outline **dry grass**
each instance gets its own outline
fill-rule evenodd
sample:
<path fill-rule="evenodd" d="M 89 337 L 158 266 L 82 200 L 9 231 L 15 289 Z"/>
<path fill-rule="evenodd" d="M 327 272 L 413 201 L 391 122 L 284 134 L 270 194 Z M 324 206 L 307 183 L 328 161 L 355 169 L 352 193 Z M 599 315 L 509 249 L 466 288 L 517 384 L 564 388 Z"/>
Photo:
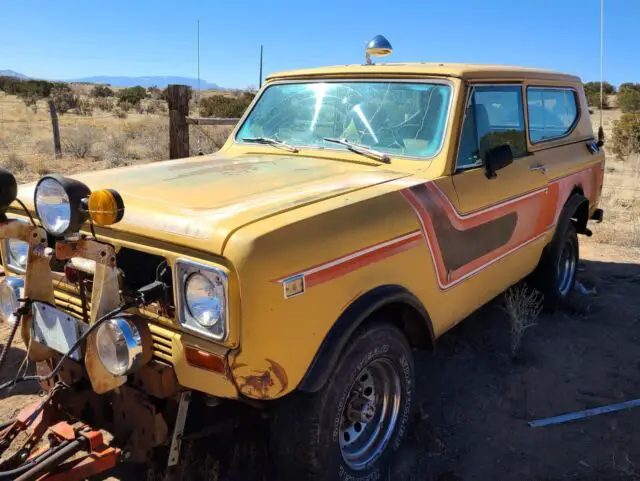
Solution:
<path fill-rule="evenodd" d="M 623 247 L 640 247 L 640 155 L 636 154 L 628 156 L 625 160 L 618 160 L 610 152 L 607 156 L 605 175 L 600 205 L 605 211 L 604 223 L 593 227 L 594 235 L 593 240 L 600 243 L 611 244 Z M 603 112 L 603 122 L 606 138 L 610 142 L 612 138 L 612 131 L 615 121 L 620 118 L 621 111 L 612 109 Z M 592 115 L 592 122 L 596 131 L 599 122 L 599 110 Z"/>
<path fill-rule="evenodd" d="M 82 95 L 81 109 L 69 112 L 59 117 L 63 157 L 55 160 L 48 107 L 44 101 L 38 101 L 36 105 L 28 106 L 15 96 L 10 96 L 0 91 L 0 166 L 12 170 L 20 182 L 34 181 L 44 173 L 53 172 L 65 174 L 164 160 L 169 158 L 168 137 L 168 109 L 165 101 L 149 99 L 142 102 L 140 108 L 131 108 L 126 111 L 121 107 L 116 107 L 115 98 L 93 99 L 86 96 L 92 86 L 74 85 L 75 94 Z M 191 129 L 192 154 L 215 152 L 220 148 L 229 132 L 228 127 L 204 127 L 204 134 L 198 135 L 195 128 Z"/>
<path fill-rule="evenodd" d="M 517 354 L 521 345 L 523 335 L 526 330 L 536 325 L 536 321 L 542 310 L 543 306 L 543 298 L 541 293 L 523 284 L 519 284 L 508 289 L 504 294 L 505 311 L 508 315 L 511 335 L 511 354 L 514 358 Z"/>

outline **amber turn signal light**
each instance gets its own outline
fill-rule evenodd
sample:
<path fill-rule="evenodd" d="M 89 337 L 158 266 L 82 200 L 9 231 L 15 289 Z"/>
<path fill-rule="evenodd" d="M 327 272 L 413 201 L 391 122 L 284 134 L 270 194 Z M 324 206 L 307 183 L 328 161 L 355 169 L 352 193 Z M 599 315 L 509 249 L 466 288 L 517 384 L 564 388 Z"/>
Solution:
<path fill-rule="evenodd" d="M 189 364 L 193 366 L 224 374 L 226 373 L 226 363 L 224 358 L 195 348 L 189 347 L 185 347 L 185 353 L 186 359 Z"/>
<path fill-rule="evenodd" d="M 117 191 L 110 189 L 103 189 L 91 193 L 88 199 L 88 209 L 90 217 L 93 223 L 102 226 L 107 226 L 112 225 L 122 220 L 124 213 L 124 203 L 122 198 Z"/>

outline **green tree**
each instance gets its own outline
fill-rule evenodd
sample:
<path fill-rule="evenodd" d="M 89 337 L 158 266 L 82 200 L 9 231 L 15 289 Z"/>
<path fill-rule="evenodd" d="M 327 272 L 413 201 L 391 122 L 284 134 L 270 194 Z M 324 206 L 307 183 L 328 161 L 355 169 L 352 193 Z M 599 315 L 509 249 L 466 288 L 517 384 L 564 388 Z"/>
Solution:
<path fill-rule="evenodd" d="M 618 104 L 621 110 L 626 113 L 633 112 L 640 112 L 640 89 L 628 87 L 624 88 L 626 89 L 622 89 L 618 95 Z"/>
<path fill-rule="evenodd" d="M 600 82 L 592 81 L 584 84 L 584 88 L 587 92 L 591 91 L 595 91 L 600 92 Z M 608 95 L 615 94 L 616 92 L 615 86 L 605 80 L 602 85 L 603 85 L 603 92 Z"/>
<path fill-rule="evenodd" d="M 200 114 L 204 117 L 213 117 L 234 118 L 241 117 L 255 96 L 255 93 L 249 92 L 244 92 L 238 96 L 214 95 L 200 100 Z"/>
<path fill-rule="evenodd" d="M 112 97 L 114 96 L 114 92 L 109 86 L 105 85 L 96 85 L 90 92 L 89 96 L 96 98 Z"/>
<path fill-rule="evenodd" d="M 628 113 L 622 115 L 619 121 L 615 121 L 612 134 L 612 151 L 618 158 L 623 159 L 632 154 L 640 153 L 640 113 Z"/>
<path fill-rule="evenodd" d="M 139 104 L 142 100 L 146 98 L 146 91 L 144 87 L 138 86 L 127 88 L 120 90 L 117 94 L 119 101 L 119 105 L 125 102 L 135 106 Z"/>

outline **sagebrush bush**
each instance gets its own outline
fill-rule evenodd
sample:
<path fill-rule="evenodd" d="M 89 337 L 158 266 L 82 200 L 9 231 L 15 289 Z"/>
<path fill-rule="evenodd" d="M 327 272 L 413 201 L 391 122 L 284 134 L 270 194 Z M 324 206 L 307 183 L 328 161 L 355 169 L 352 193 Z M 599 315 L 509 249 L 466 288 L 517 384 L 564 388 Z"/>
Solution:
<path fill-rule="evenodd" d="M 121 106 L 113 108 L 113 115 L 120 119 L 126 119 L 128 116 L 128 111 L 123 109 Z"/>
<path fill-rule="evenodd" d="M 624 159 L 628 156 L 632 154 L 640 153 L 640 113 L 627 113 L 622 115 L 620 119 L 614 122 L 612 137 L 612 153 L 620 159 Z"/>
<path fill-rule="evenodd" d="M 76 104 L 75 112 L 77 115 L 88 116 L 92 116 L 93 114 L 94 104 L 92 100 L 88 98 L 81 97 L 77 99 Z"/>
<path fill-rule="evenodd" d="M 238 96 L 215 95 L 205 98 L 200 101 L 200 115 L 204 117 L 213 117 L 234 118 L 241 117 L 254 98 L 255 94 L 251 92 L 245 92 Z"/>
<path fill-rule="evenodd" d="M 101 98 L 112 97 L 114 96 L 114 92 L 112 89 L 105 85 L 96 85 L 90 92 L 89 96 L 96 98 Z"/>
<path fill-rule="evenodd" d="M 135 106 L 139 104 L 142 100 L 146 98 L 146 91 L 143 87 L 139 86 L 127 88 L 121 90 L 116 94 L 119 99 L 119 105 L 125 102 Z"/>
<path fill-rule="evenodd" d="M 0 166 L 12 172 L 21 172 L 27 168 L 27 163 L 19 154 L 14 152 L 10 152 L 6 157 L 0 157 Z"/>
<path fill-rule="evenodd" d="M 61 89 L 56 88 L 52 91 L 51 96 L 54 101 L 58 114 L 62 115 L 68 112 L 69 110 L 77 108 L 78 97 L 71 90 Z"/>
<path fill-rule="evenodd" d="M 113 99 L 108 98 L 100 97 L 94 99 L 94 106 L 99 109 L 106 112 L 111 112 L 114 108 L 115 104 L 113 100 Z"/>
<path fill-rule="evenodd" d="M 132 108 L 134 106 L 130 103 L 129 102 L 120 100 L 119 102 L 118 100 L 118 106 L 121 110 L 125 112 L 129 112 Z"/>
<path fill-rule="evenodd" d="M 587 100 L 588 106 L 598 108 L 600 108 L 600 94 L 599 90 L 597 91 L 585 91 L 586 96 Z M 603 97 L 602 102 L 603 108 L 605 109 L 609 108 L 609 102 L 606 93 Z"/>
<path fill-rule="evenodd" d="M 628 87 L 624 89 L 621 89 L 617 99 L 619 108 L 625 113 L 634 112 L 640 112 L 640 90 L 633 87 Z"/>
<path fill-rule="evenodd" d="M 87 158 L 92 156 L 94 150 L 95 144 L 102 140 L 103 134 L 99 129 L 89 125 L 76 125 L 72 128 L 68 128 L 61 132 L 62 145 L 64 153 L 71 155 L 78 158 Z"/>

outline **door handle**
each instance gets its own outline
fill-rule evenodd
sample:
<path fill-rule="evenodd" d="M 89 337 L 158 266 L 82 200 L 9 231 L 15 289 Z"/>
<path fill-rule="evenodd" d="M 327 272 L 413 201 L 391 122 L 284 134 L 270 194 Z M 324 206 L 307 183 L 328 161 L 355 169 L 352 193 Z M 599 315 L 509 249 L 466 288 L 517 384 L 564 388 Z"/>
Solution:
<path fill-rule="evenodd" d="M 547 172 L 547 168 L 543 165 L 531 165 L 529 169 L 531 171 L 535 171 L 543 173 L 541 174 L 546 174 Z"/>

